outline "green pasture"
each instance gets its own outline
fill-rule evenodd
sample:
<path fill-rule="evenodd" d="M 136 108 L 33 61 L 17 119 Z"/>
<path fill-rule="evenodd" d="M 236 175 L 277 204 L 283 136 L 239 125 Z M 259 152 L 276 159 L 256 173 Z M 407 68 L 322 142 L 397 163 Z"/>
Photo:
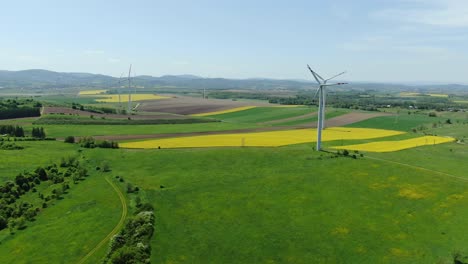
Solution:
<path fill-rule="evenodd" d="M 236 112 L 214 115 L 209 116 L 214 118 L 228 122 L 245 123 L 258 123 L 265 122 L 298 116 L 304 115 L 312 112 L 316 111 L 316 107 L 258 107 L 254 108 Z"/>
<path fill-rule="evenodd" d="M 102 161 L 91 160 L 84 155 L 79 160 L 87 166 L 90 174 L 85 180 L 71 186 L 70 190 L 59 200 L 54 200 L 35 217 L 35 221 L 26 223 L 26 230 L 15 230 L 12 235 L 8 229 L 0 230 L 0 263 L 76 263 L 101 241 L 116 226 L 122 212 L 121 204 L 115 191 L 104 179 L 105 175 L 94 170 L 96 164 L 100 164 Z M 20 172 L 33 170 L 38 166 L 44 166 L 60 162 L 61 157 L 82 155 L 77 152 L 78 147 L 75 145 L 51 141 L 35 141 L 33 142 L 15 142 L 26 149 L 10 151 L 1 150 L 0 171 L 2 185 L 6 180 L 12 180 Z M 107 243 L 92 256 L 90 263 L 96 263 L 107 251 Z M 24 201 L 29 201 L 32 196 L 38 194 L 31 192 L 20 198 Z M 44 183 L 37 187 L 40 192 L 48 188 Z"/>
<path fill-rule="evenodd" d="M 438 171 L 456 174 L 466 180 L 449 177 L 439 173 L 389 162 L 367 158 L 331 158 L 330 154 L 313 152 L 311 143 L 279 148 L 231 148 L 176 150 L 117 150 L 118 154 L 109 155 L 107 150 L 96 149 L 87 153 L 92 160 L 106 159 L 111 165 L 114 173 L 122 176 L 143 189 L 156 209 L 158 221 L 152 247 L 152 262 L 157 263 L 439 263 L 450 263 L 453 253 L 460 251 L 466 255 L 465 246 L 468 242 L 468 227 L 462 224 L 468 216 L 468 175 L 463 174 L 466 168 L 453 166 L 457 161 L 438 167 Z M 417 158 L 420 152 L 431 150 L 430 146 L 413 151 L 394 152 L 394 156 L 409 161 L 408 156 L 421 162 L 420 166 L 426 166 L 423 158 Z M 443 154 L 446 148 L 441 148 L 436 154 Z M 466 154 L 460 153 L 460 161 Z"/>
<path fill-rule="evenodd" d="M 153 125 L 41 125 L 45 130 L 48 136 L 55 137 L 65 137 L 70 135 L 77 136 L 117 135 L 135 135 L 148 134 L 171 133 L 185 133 L 194 132 L 215 131 L 219 131 L 235 129 L 242 129 L 259 127 L 253 124 L 238 124 L 219 122 L 212 123 L 186 124 Z"/>
<path fill-rule="evenodd" d="M 59 162 L 62 157 L 77 156 L 77 147 L 73 145 L 55 141 L 16 141 L 15 144 L 24 147 L 24 149 L 18 150 L 0 150 L 0 182 L 2 183 L 8 180 L 14 179 L 17 174 L 26 171 L 34 170 L 39 166 L 44 166 Z"/>
<path fill-rule="evenodd" d="M 402 113 L 392 116 L 384 116 L 376 117 L 362 121 L 347 125 L 345 126 L 352 127 L 372 128 L 387 129 L 403 131 L 408 131 L 419 126 L 425 126 L 429 129 L 433 123 L 444 122 L 448 118 L 438 117 L 431 117 L 426 114 L 413 114 Z"/>
<path fill-rule="evenodd" d="M 468 227 L 464 224 L 468 215 L 468 145 L 453 143 L 422 147 L 390 153 L 365 153 L 363 158 L 336 157 L 331 153 L 313 151 L 314 143 L 272 148 L 226 148 L 139 150 L 113 149 L 81 149 L 76 145 L 53 141 L 15 142 L 26 148 L 22 150 L 0 150 L 0 180 L 4 182 L 15 177 L 17 173 L 59 161 L 61 157 L 80 155 L 82 161 L 90 170 L 90 176 L 74 187 L 52 206 L 39 213 L 34 222 L 27 222 L 27 228 L 11 235 L 7 229 L 0 231 L 0 263 L 77 263 L 117 225 L 122 211 L 118 196 L 104 178 L 122 177 L 125 181 L 119 185 L 124 191 L 127 181 L 140 188 L 144 200 L 151 202 L 155 209 L 156 219 L 155 233 L 152 240 L 152 263 L 454 263 L 453 256 L 456 252 L 468 257 Z M 256 124 L 316 112 L 315 108 L 299 107 L 295 108 L 259 108 L 213 116 L 226 122 L 197 124 L 159 125 L 42 125 L 49 137 L 174 133 L 213 131 L 260 127 Z M 463 120 L 463 116 L 441 115 L 437 117 L 402 113 L 397 116 L 378 117 L 349 125 L 355 127 L 381 128 L 408 131 L 419 126 L 427 126 L 424 132 L 461 138 L 467 136 L 467 125 L 456 120 Z M 88 263 L 98 263 L 107 250 L 107 243 L 89 259 Z M 423 132 L 405 134 L 378 140 L 396 140 L 418 136 Z M 103 174 L 93 168 L 104 163 L 110 164 L 111 172 Z M 316 120 L 316 116 L 306 120 L 297 120 L 277 125 L 295 125 Z M 327 119 L 349 111 L 328 109 Z M 21 123 L 27 130 L 32 127 L 28 118 Z M 334 141 L 324 143 L 325 148 L 343 143 Z M 444 123 L 448 117 L 456 121 L 451 125 Z M 437 128 L 432 128 L 431 124 L 440 122 Z"/>
<path fill-rule="evenodd" d="M 12 236 L 7 229 L 0 231 L 0 262 L 16 264 L 23 263 L 76 263 L 101 241 L 112 230 L 119 220 L 122 209 L 117 195 L 110 185 L 104 180 L 103 175 L 94 173 L 76 186 L 72 186 L 71 194 L 65 194 L 62 200 L 56 201 L 54 205 L 44 210 L 36 216 L 36 221 L 27 223 L 27 229 L 16 231 Z M 93 259 L 97 260 L 107 252 L 107 244 L 97 252 Z"/>
<path fill-rule="evenodd" d="M 310 124 L 317 121 L 318 119 L 318 115 L 316 114 L 312 116 L 295 120 L 285 121 L 287 122 L 276 123 L 273 125 L 278 126 L 290 126 L 301 125 Z M 350 111 L 343 109 L 328 109 L 325 113 L 325 120 L 345 114 L 349 112 L 351 112 Z"/>

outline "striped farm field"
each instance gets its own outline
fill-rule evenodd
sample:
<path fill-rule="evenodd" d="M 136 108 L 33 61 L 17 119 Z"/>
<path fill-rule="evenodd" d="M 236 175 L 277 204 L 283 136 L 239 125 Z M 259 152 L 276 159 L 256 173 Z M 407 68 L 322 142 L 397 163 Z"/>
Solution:
<path fill-rule="evenodd" d="M 81 91 L 80 90 L 79 95 L 98 95 L 106 92 L 108 90 L 83 90 L 85 91 Z"/>
<path fill-rule="evenodd" d="M 454 138 L 449 137 L 429 136 L 425 136 L 421 137 L 409 139 L 396 141 L 381 141 L 361 144 L 349 145 L 333 147 L 333 148 L 338 149 L 356 150 L 360 151 L 377 152 L 390 152 L 413 148 L 428 145 L 433 145 L 445 143 L 454 141 Z"/>
<path fill-rule="evenodd" d="M 225 110 L 224 110 L 209 112 L 204 113 L 192 114 L 192 116 L 206 116 L 217 115 L 222 114 L 236 112 L 251 109 L 257 107 L 255 106 L 244 106 L 242 107 L 238 107 Z"/>
<path fill-rule="evenodd" d="M 132 94 L 131 96 L 131 100 L 134 101 L 154 100 L 165 99 L 170 97 L 161 96 L 154 94 Z M 101 102 L 112 103 L 119 102 L 119 95 L 114 94 L 112 95 L 108 95 L 101 97 L 103 98 L 96 99 L 96 101 Z M 128 94 L 122 94 L 124 95 L 120 95 L 120 102 L 128 102 L 129 98 Z"/>
<path fill-rule="evenodd" d="M 183 148 L 206 147 L 237 147 L 244 146 L 267 147 L 272 147 L 312 142 L 316 142 L 317 133 L 317 129 L 297 129 L 293 130 L 289 130 L 249 133 L 227 134 L 181 137 L 175 138 L 160 139 L 121 143 L 120 146 L 124 148 L 146 149 L 151 148 Z M 390 130 L 361 128 L 346 128 L 336 127 L 324 130 L 322 137 L 323 141 L 344 140 L 369 139 L 378 138 L 403 134 L 406 132 Z"/>

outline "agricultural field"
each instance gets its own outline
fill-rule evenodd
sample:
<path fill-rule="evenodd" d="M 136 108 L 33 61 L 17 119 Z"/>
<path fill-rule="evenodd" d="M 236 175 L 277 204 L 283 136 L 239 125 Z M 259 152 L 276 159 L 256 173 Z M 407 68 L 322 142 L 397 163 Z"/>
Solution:
<path fill-rule="evenodd" d="M 79 91 L 78 95 L 97 95 L 106 93 L 107 90 L 106 90 L 100 89 L 102 90 L 87 90 Z"/>
<path fill-rule="evenodd" d="M 121 94 L 123 95 L 101 95 L 96 99 L 94 99 L 98 102 L 113 103 L 124 102 L 128 102 L 130 99 L 129 95 L 125 94 Z M 131 100 L 136 102 L 141 101 L 148 101 L 164 99 L 168 98 L 169 97 L 152 94 L 132 94 L 131 96 Z"/>
<path fill-rule="evenodd" d="M 176 97 L 167 94 L 168 100 L 142 101 L 137 112 L 130 114 L 91 113 L 85 109 L 103 109 L 115 103 L 83 103 L 85 110 L 76 109 L 79 103 L 72 99 L 54 99 L 54 106 L 45 106 L 41 117 L 1 120 L 0 125 L 20 125 L 28 133 L 40 126 L 48 136 L 58 140 L 36 141 L 10 141 L 24 149 L 1 150 L 0 175 L 3 182 L 15 180 L 17 175 L 60 160 L 64 157 L 75 156 L 90 171 L 85 180 L 78 183 L 60 200 L 54 200 L 50 207 L 40 211 L 34 221 L 26 222 L 26 228 L 12 232 L 7 228 L 0 231 L 0 263 L 101 263 L 108 250 L 110 238 L 125 227 L 140 200 L 155 208 L 155 232 L 150 241 L 150 263 L 453 263 L 454 255 L 468 256 L 466 249 L 468 229 L 463 223 L 468 214 L 468 164 L 468 148 L 464 140 L 468 135 L 466 112 L 437 112 L 435 116 L 429 116 L 430 111 L 417 113 L 394 108 L 382 113 L 328 107 L 323 138 L 325 151 L 315 152 L 317 110 L 315 106 L 276 107 L 266 102 Z M 91 148 L 62 141 L 69 136 L 80 137 L 92 136 L 97 140 L 118 140 L 119 149 Z M 161 118 L 187 119 L 201 113 L 200 119 L 211 121 L 206 123 L 172 124 L 138 124 L 130 122 L 153 120 Z M 89 119 L 101 122 L 106 124 L 90 124 Z M 36 194 L 29 194 L 21 199 L 28 199 Z M 75 103 L 75 110 L 70 107 L 71 101 Z M 348 156 L 343 154 L 344 149 L 350 152 Z"/>
<path fill-rule="evenodd" d="M 166 263 L 176 262 L 185 263 L 291 262 L 296 263 L 421 263 L 450 261 L 453 254 L 459 251 L 467 241 L 463 233 L 468 231 L 461 223 L 468 214 L 465 180 L 445 176 L 437 172 L 425 171 L 386 161 L 364 158 L 360 159 L 334 158 L 313 151 L 309 144 L 270 149 L 258 148 L 215 149 L 199 151 L 189 150 L 165 150 L 121 151 L 128 163 L 122 164 L 118 155 L 108 157 L 115 169 L 122 173 L 129 173 L 133 182 L 139 186 L 145 186 L 147 195 L 159 209 L 159 235 L 153 239 L 152 261 Z M 106 154 L 101 149 L 91 154 L 95 159 Z M 421 147 L 418 152 L 426 151 L 431 147 Z M 461 169 L 455 176 L 463 177 Z"/>
<path fill-rule="evenodd" d="M 289 145 L 310 142 L 315 142 L 317 137 L 317 129 L 297 129 L 295 130 L 286 130 L 266 132 L 244 133 L 198 136 L 161 139 L 136 142 L 130 142 L 122 143 L 120 147 L 127 148 L 187 148 L 210 147 L 233 147 L 256 146 L 271 147 Z M 346 140 L 369 139 L 393 136 L 404 133 L 398 131 L 373 129 L 353 128 L 344 128 L 332 127 L 327 129 L 323 134 L 323 141 Z"/>
<path fill-rule="evenodd" d="M 256 107 L 254 106 L 246 106 L 242 107 L 232 108 L 230 109 L 217 111 L 204 113 L 194 114 L 191 116 L 207 116 L 223 114 L 228 113 L 236 112 L 251 109 Z"/>
<path fill-rule="evenodd" d="M 341 146 L 332 148 L 338 149 L 355 150 L 359 151 L 372 152 L 391 152 L 396 151 L 428 145 L 433 145 L 456 141 L 455 139 L 450 137 L 426 136 L 422 136 L 424 137 L 420 137 L 403 140 L 389 141 L 376 141 L 369 143 L 350 145 Z"/>

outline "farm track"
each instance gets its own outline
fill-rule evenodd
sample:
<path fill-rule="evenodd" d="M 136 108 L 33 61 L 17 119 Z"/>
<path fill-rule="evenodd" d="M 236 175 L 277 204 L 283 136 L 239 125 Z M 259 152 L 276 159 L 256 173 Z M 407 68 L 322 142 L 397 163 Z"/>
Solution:
<path fill-rule="evenodd" d="M 367 158 L 384 162 L 391 163 L 407 167 L 420 170 L 431 172 L 437 174 L 448 177 L 466 182 L 468 182 L 468 178 L 466 178 L 447 173 L 430 169 L 422 167 L 404 163 L 395 161 L 378 158 L 366 155 L 365 158 Z"/>
<path fill-rule="evenodd" d="M 122 212 L 121 217 L 118 223 L 110 233 L 102 240 L 86 255 L 79 261 L 76 263 L 80 264 L 84 263 L 98 250 L 114 236 L 122 227 L 123 226 L 128 213 L 127 203 L 126 205 L 125 197 L 119 188 L 110 180 L 106 177 L 104 177 L 107 182 L 112 186 L 118 195 L 122 206 Z"/>

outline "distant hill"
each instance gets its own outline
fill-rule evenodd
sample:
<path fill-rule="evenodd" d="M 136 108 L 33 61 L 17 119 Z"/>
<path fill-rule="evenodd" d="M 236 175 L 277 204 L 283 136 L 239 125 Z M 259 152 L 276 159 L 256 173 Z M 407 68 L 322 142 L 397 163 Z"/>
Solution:
<path fill-rule="evenodd" d="M 272 90 L 304 90 L 315 89 L 316 85 L 314 82 L 301 80 L 284 80 L 257 78 L 247 79 L 205 78 L 199 76 L 184 74 L 186 75 L 166 75 L 159 77 L 145 75 L 137 76 L 132 79 L 132 83 L 136 85 L 148 88 L 169 87 L 199 89 L 252 89 L 261 90 L 265 89 Z M 40 88 L 44 89 L 55 88 L 61 89 L 68 88 L 111 88 L 126 84 L 126 79 L 119 80 L 119 78 L 100 74 L 82 73 L 71 73 L 57 72 L 39 69 L 30 69 L 32 70 L 14 71 L 5 71 L 0 70 L 0 87 L 7 88 L 30 88 L 28 89 Z M 456 92 L 468 92 L 468 85 L 451 84 L 423 85 L 416 86 L 412 85 L 381 83 L 365 83 L 353 82 L 344 87 L 340 87 L 340 90 L 345 89 L 360 90 L 364 91 L 369 90 L 392 91 L 433 92 L 453 93 Z"/>

